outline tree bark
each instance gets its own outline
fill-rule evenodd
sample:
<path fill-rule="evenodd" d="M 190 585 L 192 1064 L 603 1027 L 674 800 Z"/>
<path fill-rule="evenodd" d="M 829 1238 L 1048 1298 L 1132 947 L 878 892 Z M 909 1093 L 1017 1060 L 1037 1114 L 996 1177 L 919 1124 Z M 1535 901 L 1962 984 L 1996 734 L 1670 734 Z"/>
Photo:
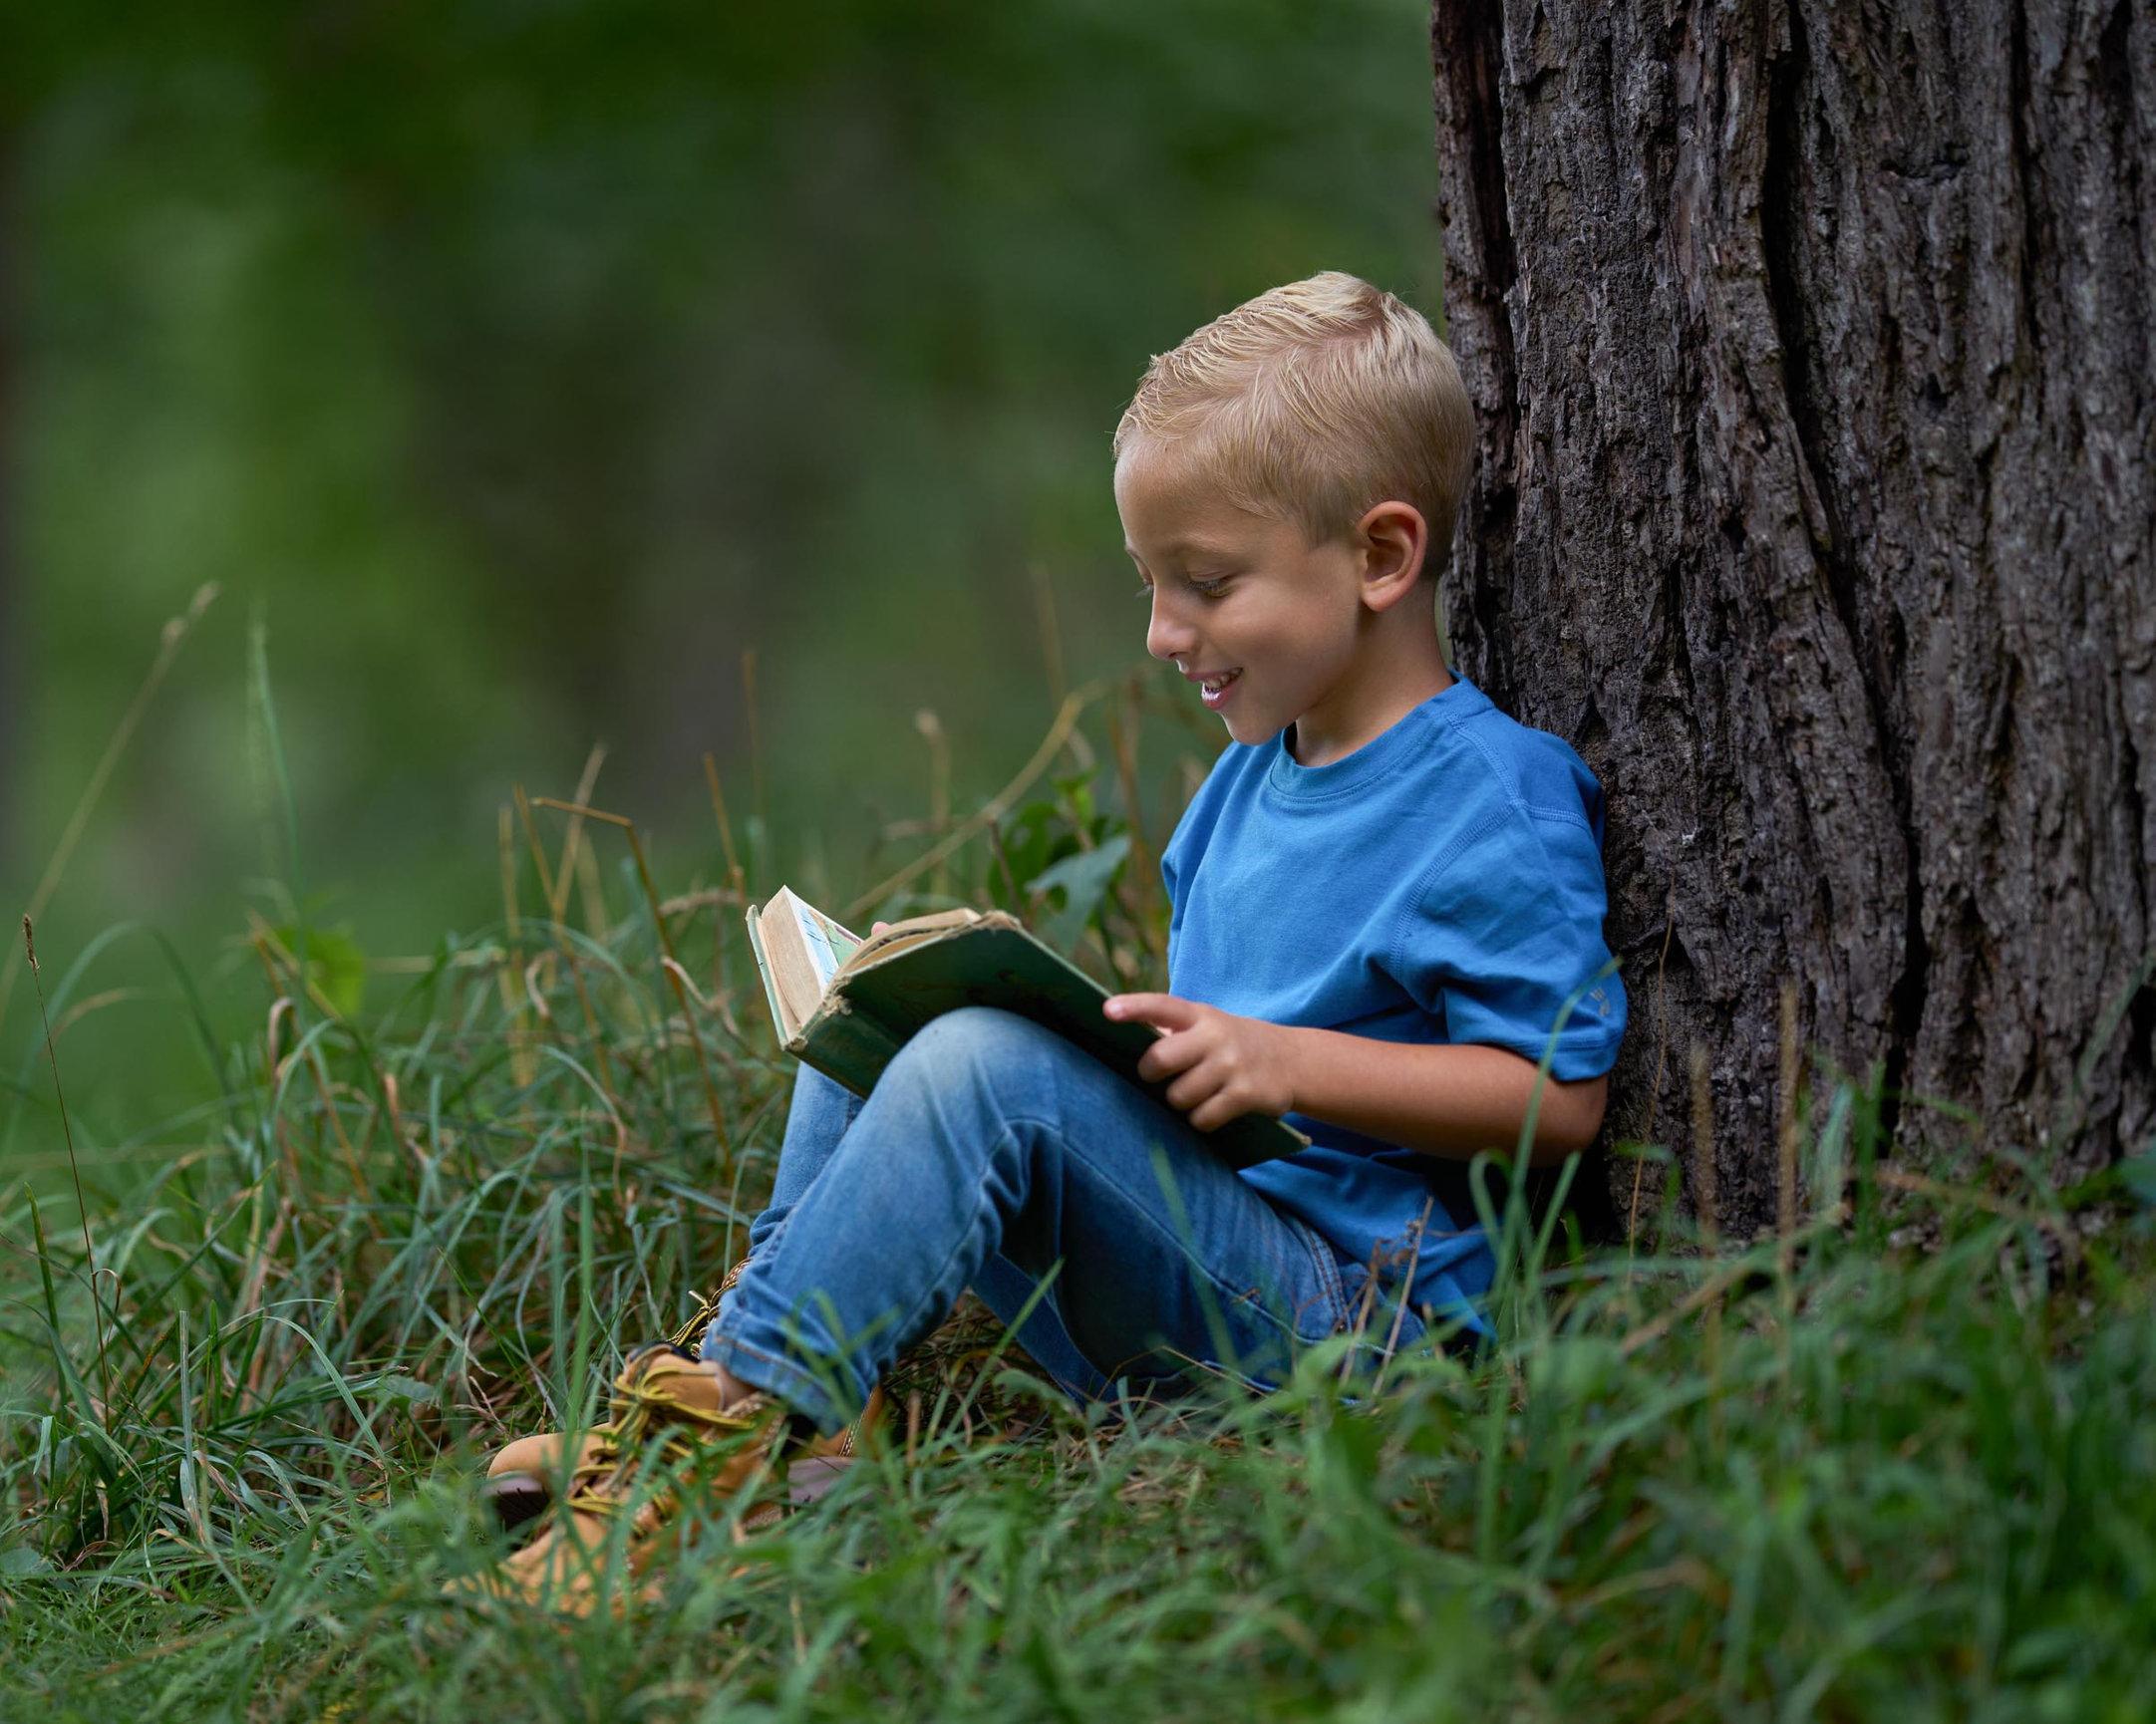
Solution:
<path fill-rule="evenodd" d="M 1581 0 L 1435 0 L 1432 30 L 1449 334 L 1483 425 L 1482 459 L 1444 589 L 1461 668 L 1516 717 L 1571 739 L 1610 795 L 1611 932 L 1634 1006 L 1612 1116 L 1616 1136 L 1684 1142 L 1691 1047 L 1709 1053 L 1721 1222 L 1747 1232 L 1774 1219 L 1780 987 L 1794 983 L 1805 1041 L 1856 1076 L 1884 1070 L 1889 1133 L 1914 1153 L 1970 1138 L 2034 1154 L 2061 1180 L 2143 1145 L 2156 1125 L 2156 998 L 2149 981 L 2156 844 L 2156 25 L 2145 3 L 2050 0 L 1690 0 L 1611 6 Z M 1620 1221 L 1632 1209 L 1633 1173 L 1612 1165 Z M 1943 1098 L 1977 1110 L 1975 1129 L 1921 1102 Z"/>

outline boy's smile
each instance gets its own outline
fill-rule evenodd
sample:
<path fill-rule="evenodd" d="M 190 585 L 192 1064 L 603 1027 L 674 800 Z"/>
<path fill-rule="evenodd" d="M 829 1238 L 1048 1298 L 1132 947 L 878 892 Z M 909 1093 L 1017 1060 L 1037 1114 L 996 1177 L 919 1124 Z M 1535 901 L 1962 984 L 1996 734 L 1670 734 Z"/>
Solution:
<path fill-rule="evenodd" d="M 1230 501 L 1182 450 L 1139 441 L 1116 464 L 1114 486 L 1129 553 L 1141 573 L 1151 608 L 1146 650 L 1200 686 L 1204 706 L 1220 715 L 1236 742 L 1259 743 L 1295 723 L 1294 754 L 1303 765 L 1326 764 L 1376 736 L 1412 707 L 1450 683 L 1434 650 L 1434 617 L 1423 622 L 1431 644 L 1411 688 L 1398 675 L 1408 613 L 1392 614 L 1402 590 L 1413 586 L 1423 550 L 1419 516 L 1404 505 L 1380 505 L 1362 526 L 1383 515 L 1375 534 L 1362 531 L 1312 547 L 1298 523 L 1257 514 Z M 1413 523 L 1412 546 L 1400 544 L 1395 510 Z M 1429 661 L 1442 680 L 1430 685 Z"/>

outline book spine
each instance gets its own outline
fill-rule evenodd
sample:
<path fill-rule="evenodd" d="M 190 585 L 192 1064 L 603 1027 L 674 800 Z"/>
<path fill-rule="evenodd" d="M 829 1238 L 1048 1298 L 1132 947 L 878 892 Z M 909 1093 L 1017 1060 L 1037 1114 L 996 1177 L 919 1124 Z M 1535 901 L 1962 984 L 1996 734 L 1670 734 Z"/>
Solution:
<path fill-rule="evenodd" d="M 857 1095 L 866 1096 L 903 1043 L 872 1017 L 850 1008 L 850 1003 L 835 997 L 786 1045 L 788 1051 Z"/>
<path fill-rule="evenodd" d="M 783 1041 L 785 1035 L 784 1021 L 759 926 L 759 912 L 752 904 L 745 913 L 749 939 L 766 996 L 774 1030 Z"/>

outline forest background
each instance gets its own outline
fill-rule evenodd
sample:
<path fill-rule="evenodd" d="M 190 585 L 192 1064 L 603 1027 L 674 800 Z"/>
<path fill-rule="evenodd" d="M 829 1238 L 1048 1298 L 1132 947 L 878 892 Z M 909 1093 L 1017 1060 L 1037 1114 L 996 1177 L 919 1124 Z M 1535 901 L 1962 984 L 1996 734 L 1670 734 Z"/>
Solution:
<path fill-rule="evenodd" d="M 1253 292 L 1331 266 L 1366 274 L 1438 316 L 1442 272 L 1428 117 L 1427 12 L 1413 1 L 982 8 L 844 1 L 812 10 L 685 7 L 11 8 L 0 87 L 0 877 L 27 907 L 171 619 L 214 583 L 38 919 L 41 956 L 66 964 L 120 923 L 76 993 L 105 1003 L 63 1037 L 72 1102 L 93 1143 L 123 1139 L 193 1093 L 201 1057 L 149 929 L 169 938 L 224 1030 L 261 1008 L 247 916 L 288 927 L 283 819 L 246 668 L 259 623 L 288 766 L 308 922 L 379 962 L 501 917 L 496 825 L 514 786 L 567 798 L 602 744 L 595 802 L 637 818 L 671 890 L 721 870 L 706 751 L 744 827 L 767 816 L 769 885 L 859 882 L 892 825 L 977 805 L 1028 759 L 1069 686 L 1147 665 L 1108 487 L 1107 435 L 1147 357 Z M 1166 815 L 1203 735 L 1140 764 Z M 36 1045 L 31 991 L 11 989 L 0 1034 L 11 1049 Z M 946 792 L 915 715 L 929 710 L 949 750 Z M 743 655 L 755 653 L 755 759 Z"/>

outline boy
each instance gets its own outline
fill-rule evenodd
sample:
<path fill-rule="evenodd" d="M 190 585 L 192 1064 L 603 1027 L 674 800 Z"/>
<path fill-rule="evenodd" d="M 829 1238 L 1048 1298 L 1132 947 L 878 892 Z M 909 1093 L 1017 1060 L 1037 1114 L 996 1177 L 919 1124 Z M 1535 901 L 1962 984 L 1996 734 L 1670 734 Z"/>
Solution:
<path fill-rule="evenodd" d="M 1047 1372 L 1081 1399 L 1182 1383 L 1207 1370 L 1276 1381 L 1297 1344 L 1352 1331 L 1366 1359 L 1469 1326 L 1495 1267 L 1466 1191 L 1465 1159 L 1517 1141 L 1554 1031 L 1553 1073 L 1540 1099 L 1533 1159 L 1554 1161 L 1595 1138 L 1626 1010 L 1604 942 L 1600 788 L 1569 746 L 1510 721 L 1444 664 L 1435 624 L 1435 574 L 1470 466 L 1473 423 L 1451 356 L 1420 315 L 1358 279 L 1332 272 L 1261 295 L 1153 361 L 1114 436 L 1114 495 L 1149 612 L 1146 649 L 1198 686 L 1232 738 L 1166 846 L 1170 993 L 1117 996 L 1103 1009 L 1165 1029 L 1140 1070 L 1167 1082 L 1166 1106 L 1028 1019 L 980 1007 L 937 1018 L 900 1052 L 864 1103 L 804 1067 L 795 1088 L 773 1193 L 694 1357 L 668 1346 L 633 1354 L 617 1385 L 615 1426 L 590 1438 L 563 1517 L 506 1566 L 513 1590 L 591 1601 L 593 1549 L 653 1437 L 669 1455 L 712 1454 L 721 1491 L 781 1478 L 789 1457 L 850 1448 L 847 1416 L 879 1407 L 878 1377 L 972 1287 Z M 1284 1115 L 1314 1139 L 1309 1151 L 1237 1173 L 1207 1151 L 1205 1133 L 1248 1110 Z M 639 1569 L 673 1504 L 642 1501 L 629 1550 Z"/>

